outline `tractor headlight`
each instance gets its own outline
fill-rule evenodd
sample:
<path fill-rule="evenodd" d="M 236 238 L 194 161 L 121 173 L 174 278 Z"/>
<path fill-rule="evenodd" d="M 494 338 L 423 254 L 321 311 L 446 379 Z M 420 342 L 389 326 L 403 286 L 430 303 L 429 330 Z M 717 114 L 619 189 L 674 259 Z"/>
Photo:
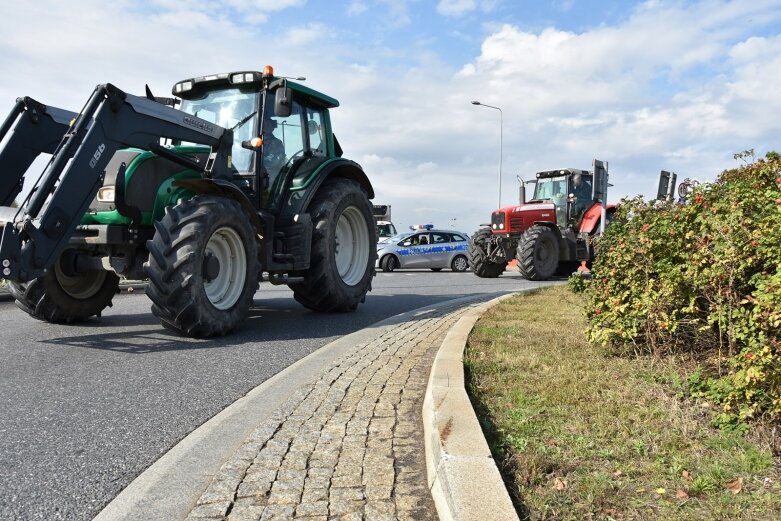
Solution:
<path fill-rule="evenodd" d="M 174 88 L 174 94 L 178 94 L 184 92 L 192 90 L 193 86 L 193 82 L 191 81 L 186 81 L 178 83 L 177 83 Z"/>
<path fill-rule="evenodd" d="M 245 83 L 254 81 L 255 77 L 254 73 L 250 72 L 244 72 L 231 75 L 231 83 Z"/>
<path fill-rule="evenodd" d="M 105 203 L 113 203 L 115 200 L 115 186 L 104 186 L 99 189 L 97 194 L 97 198 L 98 202 Z"/>

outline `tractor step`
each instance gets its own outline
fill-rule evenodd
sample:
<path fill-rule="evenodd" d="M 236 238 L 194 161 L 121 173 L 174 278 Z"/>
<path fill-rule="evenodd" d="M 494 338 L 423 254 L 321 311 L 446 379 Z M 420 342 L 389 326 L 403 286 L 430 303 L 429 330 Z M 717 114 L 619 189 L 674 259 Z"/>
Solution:
<path fill-rule="evenodd" d="M 299 283 L 304 281 L 304 277 L 291 277 L 286 274 L 282 274 L 270 273 L 269 276 L 269 282 L 275 285 L 285 285 L 293 283 Z"/>

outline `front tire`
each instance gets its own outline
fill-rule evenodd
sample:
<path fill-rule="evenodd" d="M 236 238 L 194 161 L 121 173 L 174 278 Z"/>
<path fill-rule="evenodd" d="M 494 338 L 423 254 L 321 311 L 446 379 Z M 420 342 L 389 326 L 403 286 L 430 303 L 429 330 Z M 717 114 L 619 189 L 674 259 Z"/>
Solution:
<path fill-rule="evenodd" d="M 93 270 L 74 274 L 63 268 L 61 262 L 66 256 L 62 255 L 53 268 L 45 275 L 25 283 L 9 282 L 9 292 L 16 300 L 17 306 L 34 318 L 51 323 L 68 323 L 81 322 L 92 316 L 99 316 L 104 309 L 111 306 L 113 297 L 118 291 L 119 278 L 114 272 L 103 270 Z"/>
<path fill-rule="evenodd" d="M 304 282 L 290 284 L 296 300 L 310 310 L 323 312 L 355 310 L 370 290 L 376 259 L 376 231 L 372 214 L 372 207 L 366 194 L 356 182 L 340 177 L 325 182 L 315 195 L 308 209 L 313 225 L 310 269 L 304 272 Z"/>
<path fill-rule="evenodd" d="M 384 272 L 393 272 L 399 266 L 399 262 L 397 258 L 393 255 L 389 255 L 384 258 L 381 264 L 381 267 Z"/>
<path fill-rule="evenodd" d="M 484 278 L 497 278 L 505 271 L 506 264 L 502 264 L 491 262 L 487 255 L 487 245 L 490 241 L 491 231 L 486 229 L 481 229 L 474 233 L 469 240 L 467 253 L 468 257 L 468 264 L 472 267 L 472 271 L 479 277 Z"/>
<path fill-rule="evenodd" d="M 516 259 L 520 273 L 528 280 L 537 281 L 548 280 L 558 269 L 560 254 L 559 239 L 552 229 L 546 226 L 535 225 L 525 231 L 520 238 L 516 253 Z"/>
<path fill-rule="evenodd" d="M 183 335 L 197 337 L 224 335 L 245 320 L 258 286 L 258 249 L 254 227 L 238 202 L 220 196 L 198 196 L 166 209 L 163 219 L 155 224 L 156 232 L 153 240 L 147 242 L 149 260 L 143 265 L 149 280 L 146 293 L 152 301 L 152 311 L 160 320 L 163 326 Z"/>

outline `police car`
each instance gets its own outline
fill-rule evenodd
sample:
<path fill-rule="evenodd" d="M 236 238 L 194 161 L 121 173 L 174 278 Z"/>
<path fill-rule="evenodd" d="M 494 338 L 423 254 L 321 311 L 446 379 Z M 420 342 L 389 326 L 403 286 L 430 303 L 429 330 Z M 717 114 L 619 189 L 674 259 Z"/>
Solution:
<path fill-rule="evenodd" d="M 469 267 L 466 254 L 468 246 L 468 235 L 459 231 L 434 229 L 432 224 L 411 226 L 412 232 L 401 234 L 391 238 L 386 242 L 377 245 L 378 261 L 377 266 L 386 272 L 391 272 L 397 269 L 420 268 L 428 268 L 435 272 L 447 268 L 459 272 L 466 271 Z"/>

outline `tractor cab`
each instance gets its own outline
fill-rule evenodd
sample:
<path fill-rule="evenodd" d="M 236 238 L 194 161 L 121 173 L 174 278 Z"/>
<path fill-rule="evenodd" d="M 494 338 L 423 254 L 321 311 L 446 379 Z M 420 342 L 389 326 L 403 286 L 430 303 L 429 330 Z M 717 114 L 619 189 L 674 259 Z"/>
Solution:
<path fill-rule="evenodd" d="M 233 179 L 261 208 L 276 209 L 281 205 L 285 185 L 290 185 L 297 170 L 309 172 L 328 158 L 341 155 L 341 149 L 329 129 L 328 109 L 339 106 L 337 100 L 282 77 L 275 77 L 271 66 L 266 66 L 263 71 L 248 71 L 218 74 L 188 79 L 175 84 L 171 92 L 181 99 L 180 111 L 233 132 L 232 159 Z M 174 145 L 187 145 L 180 141 Z"/>
<path fill-rule="evenodd" d="M 553 203 L 555 208 L 556 223 L 559 227 L 563 228 L 571 224 L 576 225 L 591 206 L 593 201 L 593 175 L 586 170 L 567 169 L 541 172 L 537 173 L 534 194 L 529 203 Z"/>

